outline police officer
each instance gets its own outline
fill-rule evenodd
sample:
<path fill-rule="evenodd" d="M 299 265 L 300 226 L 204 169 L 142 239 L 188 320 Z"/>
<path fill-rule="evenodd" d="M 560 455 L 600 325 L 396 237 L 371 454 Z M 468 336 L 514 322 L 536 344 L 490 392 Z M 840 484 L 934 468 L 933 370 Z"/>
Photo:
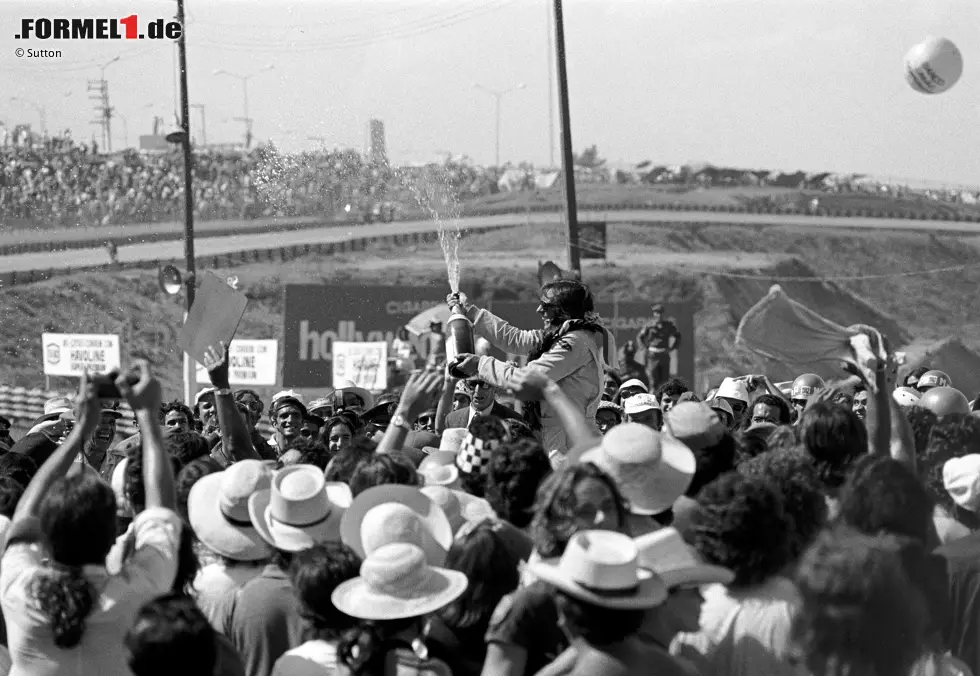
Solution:
<path fill-rule="evenodd" d="M 679 348 L 681 341 L 681 335 L 672 318 L 664 318 L 664 305 L 656 302 L 652 307 L 653 322 L 642 329 L 637 337 L 637 343 L 646 350 L 645 370 L 651 390 L 655 389 L 671 376 L 671 356 Z"/>

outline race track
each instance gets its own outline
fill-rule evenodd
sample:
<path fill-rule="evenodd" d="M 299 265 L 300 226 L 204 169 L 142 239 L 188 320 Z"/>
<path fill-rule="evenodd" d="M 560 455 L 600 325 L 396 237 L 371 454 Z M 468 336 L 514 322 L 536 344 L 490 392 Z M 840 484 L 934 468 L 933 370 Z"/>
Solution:
<path fill-rule="evenodd" d="M 980 224 L 964 222 L 869 218 L 823 217 L 813 216 L 654 210 L 609 210 L 579 212 L 579 221 L 604 221 L 611 224 L 622 223 L 682 226 L 686 224 L 797 228 L 815 231 L 831 229 L 980 234 Z M 356 238 L 369 238 L 436 231 L 433 221 L 398 221 L 393 223 L 357 224 L 229 236 L 195 238 L 195 253 L 197 258 L 238 253 L 242 251 L 267 250 L 300 245 L 337 243 Z M 101 248 L 0 255 L 0 273 L 71 268 L 92 268 L 110 263 L 107 252 Z M 561 222 L 562 214 L 555 212 L 534 212 L 460 218 L 460 230 L 527 225 L 544 225 Z M 183 241 L 179 239 L 121 246 L 118 251 L 120 262 L 183 260 Z M 56 242 L 61 231 L 47 231 L 46 238 Z M 278 219 L 283 224 L 308 221 L 310 219 Z M 229 222 L 212 222 L 227 228 Z M 84 229 L 90 238 L 93 230 Z"/>

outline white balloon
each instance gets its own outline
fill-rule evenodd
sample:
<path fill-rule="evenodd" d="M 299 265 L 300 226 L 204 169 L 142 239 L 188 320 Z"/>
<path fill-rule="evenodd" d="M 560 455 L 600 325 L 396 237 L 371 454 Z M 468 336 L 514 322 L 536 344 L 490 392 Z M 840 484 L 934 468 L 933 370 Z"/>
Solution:
<path fill-rule="evenodd" d="M 938 94 L 946 91 L 956 84 L 962 74 L 963 68 L 963 58 L 957 46 L 946 38 L 936 38 L 931 36 L 912 48 L 905 57 L 906 78 L 912 88 L 924 94 Z"/>

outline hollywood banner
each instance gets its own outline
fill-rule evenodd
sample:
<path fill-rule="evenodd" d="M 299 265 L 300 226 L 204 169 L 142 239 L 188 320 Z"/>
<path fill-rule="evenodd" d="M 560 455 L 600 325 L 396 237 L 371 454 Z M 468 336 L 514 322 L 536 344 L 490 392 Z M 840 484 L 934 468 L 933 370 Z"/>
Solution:
<path fill-rule="evenodd" d="M 390 346 L 399 329 L 424 310 L 445 303 L 446 287 L 298 285 L 287 285 L 285 291 L 283 375 L 283 386 L 289 388 L 332 388 L 332 342 L 387 342 Z M 596 308 L 606 326 L 613 332 L 620 347 L 628 340 L 635 340 L 638 333 L 650 320 L 651 305 L 659 299 L 648 302 L 599 302 Z M 687 306 L 666 304 L 666 317 L 673 319 L 682 337 L 676 365 L 678 375 L 690 383 L 694 383 L 694 328 L 693 315 Z M 498 301 L 485 305 L 487 309 L 521 329 L 537 329 L 542 327 L 535 303 L 524 301 Z M 426 337 L 409 336 L 423 360 L 427 356 Z"/>

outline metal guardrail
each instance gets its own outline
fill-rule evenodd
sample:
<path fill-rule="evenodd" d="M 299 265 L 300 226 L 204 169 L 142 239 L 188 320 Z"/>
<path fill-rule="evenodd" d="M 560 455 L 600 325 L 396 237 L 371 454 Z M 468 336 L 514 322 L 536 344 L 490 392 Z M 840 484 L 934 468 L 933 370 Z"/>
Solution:
<path fill-rule="evenodd" d="M 897 219 L 980 223 L 980 214 L 963 214 L 953 211 L 940 211 L 932 215 L 910 208 L 894 211 L 867 209 L 835 209 L 819 208 L 814 211 L 785 207 L 754 208 L 741 205 L 701 205 L 682 202 L 632 204 L 613 203 L 578 204 L 579 210 L 593 212 L 643 210 L 831 217 Z M 234 227 L 202 231 L 194 236 L 204 238 L 321 228 L 331 226 L 356 226 L 361 224 L 338 218 L 311 219 L 305 216 L 301 222 L 279 218 L 275 223 L 256 227 L 242 227 L 241 222 Z M 0 255 L 10 255 L 78 249 L 102 248 L 107 242 L 107 236 L 68 241 L 48 240 L 40 242 L 0 245 Z M 508 206 L 471 209 L 462 208 L 460 218 L 558 212 L 563 210 L 562 205 L 538 204 L 520 207 Z M 134 236 L 112 238 L 119 245 L 179 240 L 184 236 L 180 230 L 153 230 L 155 224 L 147 223 L 147 232 Z M 406 213 L 401 221 L 414 220 L 415 213 Z"/>

